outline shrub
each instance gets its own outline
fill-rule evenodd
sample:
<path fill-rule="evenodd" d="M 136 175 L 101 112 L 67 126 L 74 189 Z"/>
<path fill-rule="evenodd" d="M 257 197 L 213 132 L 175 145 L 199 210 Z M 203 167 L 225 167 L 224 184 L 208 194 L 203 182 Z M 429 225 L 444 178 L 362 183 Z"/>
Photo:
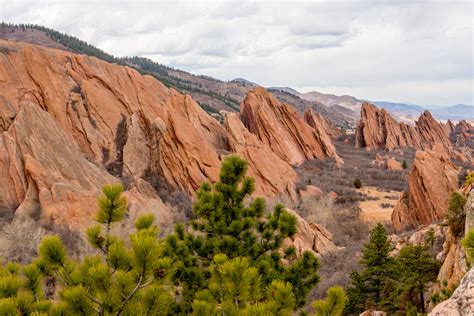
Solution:
<path fill-rule="evenodd" d="M 0 248 L 2 249 L 1 256 L 4 261 L 13 261 L 23 263 L 29 263 L 36 257 L 38 245 L 40 244 L 41 240 L 46 234 L 46 230 L 38 225 L 34 220 L 28 217 L 21 217 L 15 219 L 10 223 L 4 225 L 0 233 Z"/>
<path fill-rule="evenodd" d="M 474 184 L 474 172 L 468 172 L 468 173 L 465 178 L 465 185 L 469 185 Z"/>
<path fill-rule="evenodd" d="M 439 290 L 435 292 L 431 295 L 430 300 L 434 305 L 436 305 L 450 298 L 454 291 L 457 286 L 448 286 L 448 282 L 445 280 L 442 282 L 438 282 Z"/>
<path fill-rule="evenodd" d="M 466 235 L 464 239 L 462 240 L 462 244 L 466 252 L 468 263 L 471 264 L 474 262 L 474 230 L 470 230 Z"/>
<path fill-rule="evenodd" d="M 360 179 L 358 178 L 355 179 L 353 184 L 356 189 L 360 189 L 362 187 L 362 183 Z"/>
<path fill-rule="evenodd" d="M 405 160 L 403 160 L 402 163 L 402 167 L 403 169 L 407 169 L 408 165 L 407 161 Z"/>
<path fill-rule="evenodd" d="M 463 195 L 457 192 L 453 192 L 448 202 L 448 210 L 445 216 L 446 221 L 447 225 L 451 228 L 453 235 L 457 237 L 464 235 L 465 218 L 466 214 L 463 208 L 467 200 Z"/>

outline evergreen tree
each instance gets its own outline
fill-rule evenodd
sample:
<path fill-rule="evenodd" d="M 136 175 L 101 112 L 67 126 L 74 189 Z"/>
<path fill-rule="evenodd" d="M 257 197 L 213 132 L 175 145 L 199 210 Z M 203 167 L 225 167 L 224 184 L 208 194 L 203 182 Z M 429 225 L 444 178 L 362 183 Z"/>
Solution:
<path fill-rule="evenodd" d="M 291 284 L 278 280 L 273 280 L 270 285 L 265 288 L 262 283 L 261 278 L 257 269 L 251 266 L 248 258 L 237 257 L 233 259 L 229 260 L 226 255 L 220 254 L 215 256 L 213 264 L 211 267 L 211 277 L 207 288 L 196 293 L 192 306 L 194 315 L 260 315 L 264 314 L 273 315 L 290 315 L 295 307 L 296 303 Z"/>
<path fill-rule="evenodd" d="M 448 210 L 445 216 L 447 224 L 451 229 L 454 236 L 459 237 L 463 235 L 464 233 L 465 219 L 466 215 L 464 210 L 464 206 L 467 200 L 462 194 L 457 192 L 453 192 L 448 202 Z"/>
<path fill-rule="evenodd" d="M 169 277 L 172 273 L 171 261 L 161 256 L 161 246 L 157 238 L 158 229 L 153 224 L 155 218 L 151 215 L 144 215 L 135 222 L 136 232 L 130 236 L 129 246 L 122 240 L 111 234 L 112 225 L 122 220 L 126 212 L 126 201 L 122 194 L 122 185 L 110 185 L 103 188 L 103 196 L 99 198 L 99 209 L 96 219 L 99 225 L 91 227 L 87 230 L 87 237 L 90 244 L 99 251 L 98 255 L 87 256 L 80 262 L 68 258 L 66 251 L 58 236 L 49 236 L 44 238 L 39 248 L 40 257 L 34 266 L 60 281 L 59 302 L 52 307 L 50 313 L 55 314 L 89 315 L 93 314 L 104 315 L 131 315 L 142 314 L 165 315 L 172 301 L 171 295 L 164 287 L 168 282 Z"/>
<path fill-rule="evenodd" d="M 274 280 L 280 280 L 291 284 L 296 300 L 296 307 L 304 305 L 308 292 L 318 282 L 317 269 L 320 263 L 312 253 L 305 252 L 301 258 L 296 258 L 294 246 L 281 250 L 282 242 L 285 238 L 293 236 L 296 232 L 296 218 L 284 210 L 283 205 L 277 205 L 271 213 L 265 214 L 265 201 L 259 197 L 247 206 L 243 203 L 254 190 L 254 180 L 245 176 L 248 167 L 246 161 L 236 156 L 229 156 L 223 162 L 219 181 L 213 185 L 206 183 L 202 185 L 197 194 L 197 200 L 193 208 L 196 217 L 188 228 L 181 224 L 175 226 L 175 233 L 167 236 L 165 254 L 173 259 L 176 270 L 173 280 L 182 289 L 179 312 L 189 312 L 196 292 L 207 288 L 211 277 L 213 260 L 217 254 L 223 254 L 230 260 L 239 257 L 246 257 L 250 265 L 258 270 L 263 289 L 270 286 Z M 287 264 L 283 264 L 282 257 L 287 260 Z"/>
<path fill-rule="evenodd" d="M 368 243 L 364 245 L 362 256 L 360 263 L 364 269 L 359 273 L 355 272 L 351 274 L 351 286 L 347 291 L 349 302 L 347 308 L 349 312 L 358 312 L 364 309 L 366 301 L 370 299 L 378 306 L 382 300 L 382 294 L 387 280 L 394 275 L 393 264 L 394 260 L 389 255 L 391 248 L 385 227 L 380 223 L 371 230 Z"/>
<path fill-rule="evenodd" d="M 347 301 L 347 297 L 345 292 L 343 288 L 339 286 L 335 286 L 328 289 L 326 299 L 322 300 L 318 300 L 314 301 L 312 305 L 315 312 L 314 316 L 339 316 L 343 315 L 344 309 Z"/>
<path fill-rule="evenodd" d="M 362 186 L 362 181 L 358 178 L 355 179 L 353 184 L 356 189 L 360 189 Z"/>
<path fill-rule="evenodd" d="M 440 266 L 439 262 L 433 259 L 424 245 L 407 245 L 401 249 L 399 254 L 396 259 L 396 263 L 397 267 L 400 272 L 400 281 L 403 282 L 405 290 L 413 294 L 419 296 L 419 306 L 418 311 L 422 313 L 426 313 L 425 306 L 425 299 L 424 294 L 427 283 L 436 280 Z"/>
<path fill-rule="evenodd" d="M 402 163 L 402 167 L 403 169 L 407 169 L 408 165 L 407 161 L 405 160 L 403 160 Z"/>

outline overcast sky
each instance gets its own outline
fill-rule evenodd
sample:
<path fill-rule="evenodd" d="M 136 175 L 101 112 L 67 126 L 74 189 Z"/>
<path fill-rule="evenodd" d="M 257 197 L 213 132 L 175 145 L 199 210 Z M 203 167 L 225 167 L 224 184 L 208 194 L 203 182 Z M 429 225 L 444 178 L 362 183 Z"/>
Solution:
<path fill-rule="evenodd" d="M 288 86 L 304 92 L 315 90 L 327 93 L 347 94 L 366 99 L 446 105 L 461 103 L 474 104 L 473 67 L 473 38 L 474 10 L 472 1 L 331 1 L 325 2 L 243 1 L 173 2 L 151 1 L 82 1 L 0 0 L 0 19 L 8 22 L 41 24 L 79 37 L 116 56 L 136 55 L 148 57 L 161 63 L 198 74 L 205 74 L 225 80 L 241 77 L 265 86 Z"/>

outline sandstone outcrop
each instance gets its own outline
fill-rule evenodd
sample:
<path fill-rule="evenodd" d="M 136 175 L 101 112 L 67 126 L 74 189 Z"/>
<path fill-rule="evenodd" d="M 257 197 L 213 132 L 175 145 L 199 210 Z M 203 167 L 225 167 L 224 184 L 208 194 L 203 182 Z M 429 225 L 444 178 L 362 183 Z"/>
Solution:
<path fill-rule="evenodd" d="M 425 148 L 430 148 L 430 146 L 436 143 L 441 143 L 446 148 L 451 148 L 451 143 L 445 129 L 443 124 L 435 120 L 429 111 L 424 111 L 417 121 L 415 123 L 415 128 Z"/>
<path fill-rule="evenodd" d="M 398 122 L 384 109 L 380 109 L 370 103 L 364 102 L 361 109 L 361 118 L 357 125 L 355 135 L 356 147 L 371 149 L 381 149 L 392 150 L 399 147 L 411 147 L 422 150 L 431 148 L 434 143 L 441 143 L 451 154 L 452 146 L 447 133 L 449 127 L 435 120 L 429 112 L 425 111 L 415 123 L 415 127 L 404 123 Z"/>
<path fill-rule="evenodd" d="M 474 126 L 468 122 L 464 120 L 460 120 L 453 128 L 450 134 L 450 137 L 453 142 L 458 146 L 466 146 L 470 148 L 470 149 L 474 149 Z"/>
<path fill-rule="evenodd" d="M 100 192 L 101 186 L 108 183 L 119 183 L 120 180 L 111 175 L 103 168 L 87 160 L 82 154 L 79 147 L 70 136 L 61 129 L 51 115 L 43 110 L 36 104 L 24 102 L 19 105 L 19 111 L 8 130 L 2 133 L 0 139 L 0 173 L 2 177 L 2 185 L 0 191 L 0 208 L 5 212 L 15 211 L 16 216 L 38 216 L 45 221 L 52 220 L 55 224 L 64 225 L 72 229 L 82 228 L 91 224 L 93 216 L 96 211 L 96 199 Z M 166 223 L 172 218 L 167 208 L 153 190 L 147 190 L 141 185 L 126 193 L 129 204 L 131 220 L 138 215 L 138 210 L 154 211 L 159 222 Z"/>
<path fill-rule="evenodd" d="M 449 196 L 458 188 L 457 178 L 458 176 L 458 169 L 450 161 L 446 154 L 436 148 L 442 148 L 442 146 L 435 146 L 436 150 L 416 151 L 414 163 L 409 175 L 409 191 L 404 193 L 394 209 L 392 216 L 392 224 L 397 231 L 408 228 L 414 228 L 420 225 L 426 225 L 441 220 L 447 209 Z"/>
<path fill-rule="evenodd" d="M 238 154 L 247 160 L 249 164 L 249 170 L 248 175 L 256 179 L 256 195 L 273 196 L 281 192 L 287 191 L 292 196 L 296 195 L 294 185 L 297 179 L 296 173 L 290 165 L 290 164 L 283 160 L 272 151 L 270 147 L 262 142 L 253 134 L 248 131 L 240 120 L 237 114 L 229 114 L 225 120 L 225 128 L 229 135 L 228 139 L 230 151 Z"/>
<path fill-rule="evenodd" d="M 307 109 L 304 113 L 304 118 L 307 124 L 316 129 L 323 129 L 328 136 L 333 140 L 337 139 L 339 137 L 343 134 L 342 130 L 337 127 L 332 123 L 328 121 L 318 112 L 316 112 L 311 109 Z"/>
<path fill-rule="evenodd" d="M 361 117 L 357 125 L 355 135 L 356 147 L 371 149 L 384 149 L 391 150 L 400 147 L 411 146 L 409 147 L 421 148 L 422 144 L 421 140 L 414 127 L 408 125 L 404 123 L 399 123 L 384 109 L 379 109 L 374 105 L 364 102 L 361 109 Z"/>
<path fill-rule="evenodd" d="M 450 298 L 436 306 L 428 315 L 437 316 L 451 316 L 474 315 L 474 268 L 471 268 L 462 279 L 459 285 L 453 293 Z"/>
<path fill-rule="evenodd" d="M 95 58 L 28 44 L 0 40 L 0 212 L 24 214 L 39 213 L 43 218 L 75 228 L 88 225 L 95 210 L 96 198 L 103 184 L 113 182 L 126 183 L 126 194 L 130 201 L 129 209 L 132 215 L 140 210 L 156 210 L 159 220 L 167 221 L 171 215 L 150 184 L 152 179 L 162 179 L 170 187 L 193 194 L 203 180 L 217 181 L 222 157 L 235 151 L 250 160 L 249 174 L 255 177 L 257 192 L 269 197 L 292 188 L 296 176 L 289 163 L 297 162 L 314 157 L 324 157 L 330 154 L 331 144 L 317 138 L 315 132 L 288 106 L 272 106 L 262 101 L 275 100 L 264 91 L 252 95 L 267 95 L 249 103 L 258 110 L 258 118 L 271 117 L 273 121 L 259 120 L 273 137 L 292 148 L 287 156 L 281 155 L 285 147 L 279 148 L 273 143 L 263 142 L 256 133 L 252 134 L 234 119 L 232 128 L 227 130 L 208 114 L 189 96 L 168 88 L 151 76 L 144 76 L 130 68 L 108 63 Z M 285 129 L 276 117 L 278 112 L 284 117 Z"/>
<path fill-rule="evenodd" d="M 285 104 L 281 104 L 268 92 L 264 88 L 258 87 L 247 95 L 241 105 L 241 119 L 243 123 L 251 133 L 255 134 L 259 140 L 269 146 L 275 154 L 285 161 L 293 165 L 297 165 L 307 160 L 318 158 L 323 158 L 330 156 L 340 160 L 329 138 L 322 128 L 314 129 L 305 122 L 291 106 Z"/>

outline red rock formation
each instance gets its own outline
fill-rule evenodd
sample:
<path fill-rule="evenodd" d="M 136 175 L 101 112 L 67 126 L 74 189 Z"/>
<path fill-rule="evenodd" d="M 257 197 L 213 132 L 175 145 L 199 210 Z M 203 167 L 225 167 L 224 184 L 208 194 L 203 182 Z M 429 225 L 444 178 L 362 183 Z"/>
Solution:
<path fill-rule="evenodd" d="M 293 108 L 288 105 L 282 105 L 269 93 L 264 88 L 258 87 L 248 94 L 241 105 L 241 119 L 248 130 L 257 136 L 259 140 L 266 144 L 282 159 L 293 165 L 300 164 L 306 160 L 331 156 L 339 159 L 329 138 L 322 128 L 317 130 L 312 128 L 299 116 Z"/>
<path fill-rule="evenodd" d="M 386 162 L 386 166 L 388 170 L 396 170 L 400 171 L 403 170 L 402 164 L 398 161 L 392 158 L 388 158 Z"/>
<path fill-rule="evenodd" d="M 466 146 L 472 149 L 474 148 L 474 128 L 471 124 L 464 120 L 460 120 L 453 129 L 452 133 L 450 135 L 453 140 L 457 146 Z"/>
<path fill-rule="evenodd" d="M 451 120 L 448 120 L 444 126 L 445 131 L 447 136 L 448 136 L 453 132 L 455 127 Z"/>
<path fill-rule="evenodd" d="M 222 146 L 225 142 L 225 132 L 221 126 L 204 112 L 191 98 L 166 87 L 150 76 L 142 76 L 132 69 L 111 64 L 92 58 L 30 45 L 2 41 L 0 44 L 11 52 L 0 56 L 0 72 L 2 79 L 1 93 L 5 101 L 14 112 L 19 112 L 19 100 L 30 100 L 48 112 L 70 137 L 76 141 L 81 151 L 91 160 L 105 165 L 114 175 L 122 176 L 123 166 L 123 152 L 127 142 L 128 129 L 136 133 L 138 124 L 143 133 L 139 137 L 147 141 L 135 144 L 147 153 L 138 161 L 143 169 L 161 174 L 171 184 L 180 189 L 193 192 L 203 179 L 217 180 L 220 162 L 214 148 Z M 164 131 L 160 138 L 151 131 Z M 133 127 L 131 119 L 132 115 L 136 116 Z M 153 165 L 147 157 L 154 157 Z M 131 134 L 133 143 L 135 136 Z"/>
<path fill-rule="evenodd" d="M 384 109 L 379 109 L 374 105 L 364 102 L 361 109 L 361 118 L 357 125 L 355 135 L 356 143 L 356 147 L 371 149 L 382 149 L 391 150 L 400 147 L 412 147 L 418 149 L 424 149 L 431 148 L 434 143 L 441 143 L 450 153 L 454 154 L 451 143 L 447 134 L 447 127 L 443 124 L 435 120 L 428 111 L 424 112 L 413 126 L 398 122 Z"/>
<path fill-rule="evenodd" d="M 295 193 L 294 185 L 296 181 L 297 177 L 296 173 L 290 165 L 272 152 L 270 147 L 259 140 L 256 136 L 247 130 L 240 120 L 237 114 L 230 114 L 226 117 L 225 124 L 225 128 L 229 135 L 229 147 L 231 151 L 237 153 L 248 161 L 249 165 L 249 171 L 248 175 L 256 179 L 256 195 L 273 196 L 281 192 L 288 191 L 292 197 Z"/>
<path fill-rule="evenodd" d="M 304 118 L 307 124 L 311 126 L 316 130 L 323 129 L 326 134 L 333 140 L 337 139 L 339 136 L 343 135 L 342 130 L 337 127 L 333 124 L 325 119 L 319 112 L 316 112 L 311 109 L 307 109 L 304 113 Z"/>
<path fill-rule="evenodd" d="M 74 229 L 92 224 L 92 216 L 95 212 L 96 199 L 100 192 L 101 186 L 107 183 L 117 183 L 121 181 L 107 173 L 105 169 L 87 160 L 82 154 L 78 145 L 57 123 L 50 114 L 42 110 L 37 104 L 22 102 L 19 106 L 18 113 L 7 131 L 2 133 L 0 140 L 0 171 L 2 182 L 0 193 L 0 210 L 9 211 L 16 210 L 16 215 L 40 215 L 43 220 L 51 220 L 57 224 L 62 224 Z M 140 184 L 126 194 L 129 204 L 131 218 L 135 217 L 139 211 L 147 207 L 147 211 L 156 211 L 159 222 L 168 223 L 172 216 L 159 197 L 145 185 Z"/>
<path fill-rule="evenodd" d="M 355 136 L 356 142 L 356 147 L 371 149 L 384 149 L 391 150 L 395 148 L 408 146 L 418 148 L 422 148 L 422 143 L 420 138 L 413 127 L 403 123 L 399 123 L 384 109 L 379 109 L 370 103 L 364 102 L 361 109 L 361 118 L 357 124 Z"/>
<path fill-rule="evenodd" d="M 414 163 L 409 175 L 409 192 L 405 192 L 395 207 L 392 216 L 392 222 L 395 229 L 399 231 L 406 228 L 414 228 L 420 225 L 425 225 L 433 223 L 442 219 L 447 209 L 449 196 L 458 188 L 457 180 L 458 170 L 450 161 L 449 158 L 441 145 L 435 145 L 435 150 L 419 151 L 416 152 Z"/>
<path fill-rule="evenodd" d="M 446 132 L 444 124 L 439 122 L 434 119 L 430 112 L 426 111 L 422 113 L 422 114 L 416 122 L 415 124 L 415 128 L 417 132 L 420 137 L 423 144 L 428 148 L 435 143 L 439 143 L 443 144 L 447 148 L 451 148 L 451 143 Z"/>
<path fill-rule="evenodd" d="M 39 212 L 45 219 L 75 227 L 83 227 L 92 221 L 89 215 L 95 212 L 95 198 L 99 194 L 101 185 L 112 182 L 125 182 L 129 184 L 126 194 L 129 198 L 131 215 L 140 210 L 155 210 L 163 221 L 171 217 L 169 212 L 148 182 L 149 178 L 160 177 L 177 189 L 193 193 L 203 180 L 217 181 L 220 165 L 220 154 L 235 150 L 250 160 L 250 174 L 256 177 L 258 191 L 265 195 L 273 195 L 291 188 L 296 176 L 288 163 L 283 161 L 253 135 L 234 122 L 235 129 L 228 132 L 190 97 L 168 88 L 150 76 L 143 76 L 132 69 L 104 62 L 94 58 L 22 43 L 0 41 L 0 211 L 27 214 Z M 298 152 L 311 156 L 325 157 L 324 149 L 319 146 L 311 128 L 302 121 L 287 119 L 286 124 L 294 124 L 291 131 L 298 143 L 294 145 Z M 282 108 L 285 117 L 291 118 L 296 114 L 288 105 Z M 268 131 L 279 130 L 281 123 L 275 119 Z M 270 107 L 268 113 L 258 112 L 262 117 L 276 115 Z M 282 139 L 292 137 L 287 129 L 282 136 L 272 135 Z M 298 133 L 301 126 L 307 130 L 303 136 Z"/>

